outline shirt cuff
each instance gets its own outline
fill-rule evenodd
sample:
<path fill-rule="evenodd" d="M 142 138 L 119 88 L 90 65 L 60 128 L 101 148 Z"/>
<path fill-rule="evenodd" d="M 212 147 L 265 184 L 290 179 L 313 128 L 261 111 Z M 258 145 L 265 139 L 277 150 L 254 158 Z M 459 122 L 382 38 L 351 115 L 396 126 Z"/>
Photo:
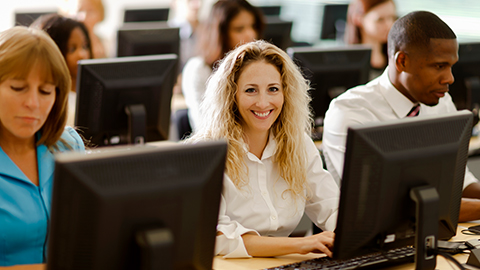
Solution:
<path fill-rule="evenodd" d="M 243 238 L 239 237 L 234 239 L 229 239 L 224 234 L 216 236 L 216 240 L 215 249 L 215 253 L 221 255 L 225 255 L 222 257 L 226 259 L 231 258 L 251 258 L 247 251 L 243 242 Z"/>
<path fill-rule="evenodd" d="M 216 230 L 223 233 L 216 236 L 215 251 L 215 255 L 224 255 L 223 258 L 251 258 L 247 251 L 243 241 L 242 235 L 247 233 L 251 233 L 259 235 L 259 233 L 254 230 L 247 229 L 241 226 L 236 226 L 235 230 L 231 231 L 233 223 L 225 226 L 219 225 Z"/>

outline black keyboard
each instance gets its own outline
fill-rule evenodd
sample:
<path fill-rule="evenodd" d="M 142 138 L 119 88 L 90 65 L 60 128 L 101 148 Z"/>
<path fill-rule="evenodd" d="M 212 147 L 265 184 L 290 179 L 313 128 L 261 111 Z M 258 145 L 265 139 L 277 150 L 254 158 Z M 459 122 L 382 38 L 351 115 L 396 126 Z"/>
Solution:
<path fill-rule="evenodd" d="M 412 262 L 414 261 L 415 251 L 414 247 L 403 247 L 401 248 L 393 249 L 386 252 L 379 252 L 344 260 L 337 260 L 327 257 L 323 257 L 286 265 L 265 269 L 268 270 L 293 269 L 297 270 L 326 269 L 375 269 L 400 264 Z"/>

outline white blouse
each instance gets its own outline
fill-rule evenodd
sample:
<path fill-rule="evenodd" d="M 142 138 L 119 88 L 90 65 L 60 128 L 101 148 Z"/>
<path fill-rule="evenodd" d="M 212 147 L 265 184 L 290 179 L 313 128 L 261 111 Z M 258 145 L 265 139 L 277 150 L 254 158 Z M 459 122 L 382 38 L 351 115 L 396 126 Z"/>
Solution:
<path fill-rule="evenodd" d="M 227 175 L 225 175 L 217 231 L 222 232 L 216 239 L 216 254 L 225 255 L 224 258 L 233 258 L 250 257 L 246 250 L 241 236 L 246 233 L 252 233 L 263 236 L 278 236 L 287 237 L 296 228 L 305 212 L 312 221 L 323 230 L 335 230 L 339 200 L 339 188 L 332 177 L 323 167 L 319 152 L 310 137 L 305 133 L 307 161 L 307 181 L 311 192 L 307 201 L 300 196 L 295 203 L 289 193 L 283 193 L 288 187 L 286 182 L 280 177 L 277 164 L 273 160 L 276 147 L 275 139 L 270 139 L 260 160 L 254 154 L 248 153 L 244 159 L 248 169 L 249 185 L 239 190 Z"/>

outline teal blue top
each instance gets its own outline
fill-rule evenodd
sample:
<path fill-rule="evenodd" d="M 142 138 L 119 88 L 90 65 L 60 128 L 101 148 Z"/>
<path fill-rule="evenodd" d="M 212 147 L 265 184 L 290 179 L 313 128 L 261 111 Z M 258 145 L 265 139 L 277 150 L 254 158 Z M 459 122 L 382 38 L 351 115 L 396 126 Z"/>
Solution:
<path fill-rule="evenodd" d="M 0 266 L 8 266 L 20 264 L 33 264 L 45 262 L 46 254 L 46 244 L 52 194 L 54 166 L 54 157 L 44 144 L 37 147 L 37 156 L 39 179 L 39 186 L 34 185 L 0 147 Z M 84 151 L 85 149 L 83 141 L 73 128 L 66 127 L 61 137 L 74 151 Z M 59 152 L 71 150 L 61 143 L 58 143 Z"/>

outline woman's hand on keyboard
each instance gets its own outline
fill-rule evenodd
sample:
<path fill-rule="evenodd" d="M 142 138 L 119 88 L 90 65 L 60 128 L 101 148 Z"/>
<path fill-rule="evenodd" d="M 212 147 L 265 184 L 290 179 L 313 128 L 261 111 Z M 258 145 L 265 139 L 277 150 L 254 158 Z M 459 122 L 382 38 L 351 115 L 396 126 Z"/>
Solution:
<path fill-rule="evenodd" d="M 311 252 L 316 253 L 324 253 L 331 257 L 332 253 L 334 237 L 334 232 L 327 231 L 318 234 L 306 237 L 274 237 L 260 236 L 256 234 L 249 234 L 249 233 L 242 235 L 243 241 L 248 254 L 255 257 L 265 257 L 278 256 L 295 253 L 300 254 L 306 254 Z"/>
<path fill-rule="evenodd" d="M 326 231 L 321 233 L 299 239 L 300 240 L 300 254 L 306 254 L 311 252 L 316 253 L 324 253 L 331 258 L 333 247 L 335 234 L 330 231 Z"/>

